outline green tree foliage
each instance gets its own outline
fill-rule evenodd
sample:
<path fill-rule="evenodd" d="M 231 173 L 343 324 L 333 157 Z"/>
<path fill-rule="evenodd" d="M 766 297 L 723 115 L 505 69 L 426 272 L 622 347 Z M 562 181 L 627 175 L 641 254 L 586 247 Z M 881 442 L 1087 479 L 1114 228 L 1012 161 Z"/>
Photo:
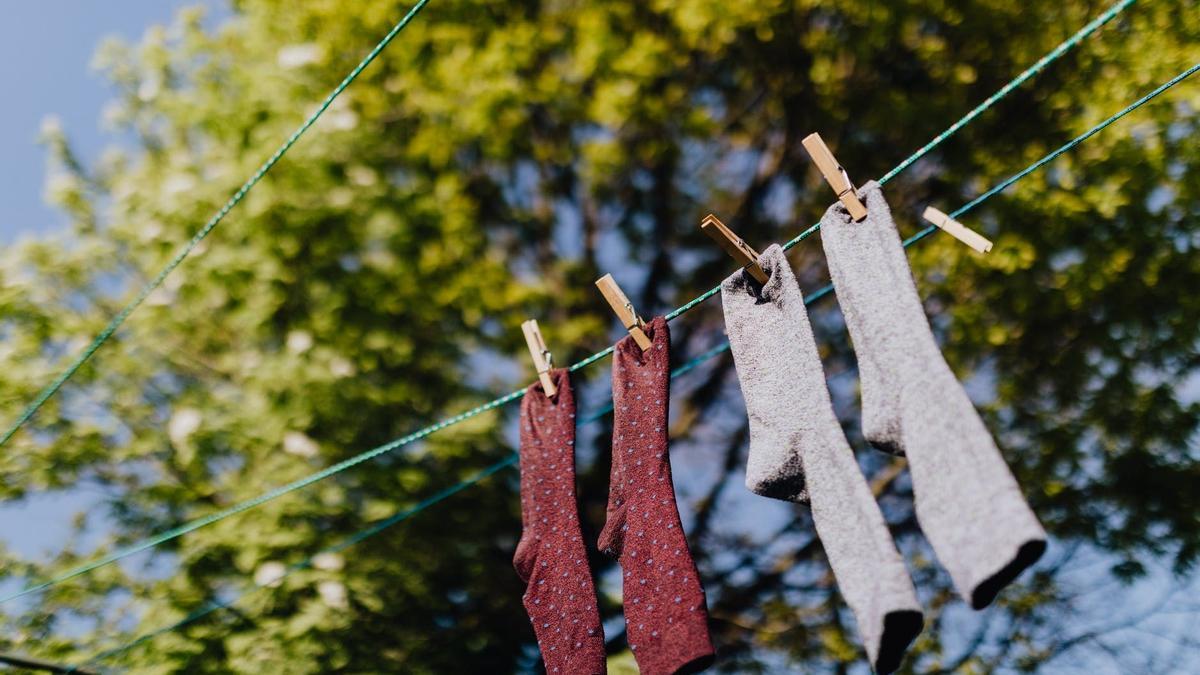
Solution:
<path fill-rule="evenodd" d="M 518 322 L 537 316 L 561 364 L 606 346 L 617 334 L 591 280 L 613 270 L 645 315 L 672 308 L 728 275 L 731 262 L 698 232 L 699 217 L 712 210 L 757 246 L 787 239 L 816 220 L 832 198 L 798 141 L 820 130 L 857 181 L 881 175 L 1103 9 L 1101 2 L 722 0 L 623 2 L 435 0 L 80 374 L 0 454 L 3 499 L 91 494 L 95 505 L 76 518 L 77 535 L 49 561 L 4 556 L 3 577 L 34 580 L 284 483 L 508 390 L 530 378 Z M 1200 608 L 1177 605 L 1172 593 L 1192 584 L 1200 548 L 1200 299 L 1200 143 L 1196 143 L 1200 87 L 1188 82 L 971 214 L 969 222 L 997 242 L 985 258 L 942 236 L 913 248 L 913 266 L 947 355 L 984 411 L 1029 499 L 1057 541 L 1045 560 L 982 615 L 964 609 L 919 535 L 903 465 L 865 447 L 858 434 L 854 375 L 833 379 L 837 403 L 921 590 L 931 621 L 906 664 L 915 671 L 985 672 L 1068 662 L 1164 672 L 1200 654 L 1191 634 L 1128 637 L 1166 615 L 1193 621 Z M 231 19 L 207 31 L 193 11 L 135 45 L 107 44 L 98 57 L 118 93 L 107 119 L 125 140 L 93 167 L 80 164 L 60 129 L 45 132 L 55 163 L 47 195 L 72 217 L 69 232 L 5 249 L 0 267 L 0 392 L 11 417 L 195 231 L 407 8 L 394 2 L 237 0 Z M 142 672 L 506 672 L 539 667 L 510 559 L 519 529 L 515 473 L 510 471 L 206 619 L 149 641 L 108 663 Z M 513 407 L 488 413 L 314 486 L 3 609 L 0 647 L 72 662 L 171 622 L 503 458 L 513 449 Z M 725 672 L 862 671 L 858 643 L 804 509 L 750 497 L 740 485 L 747 432 L 728 354 L 693 372 L 675 386 L 674 459 L 690 533 L 708 593 Z M 950 210 L 1195 62 L 1200 13 L 1179 0 L 1136 6 L 888 185 L 892 209 L 910 233 L 925 203 Z M 590 540 L 602 522 L 608 471 L 604 422 L 581 433 L 581 500 Z M 716 299 L 674 323 L 677 353 L 690 357 L 723 338 Z M 829 373 L 854 367 L 835 301 L 812 308 Z M 790 256 L 805 289 L 827 279 L 819 244 L 808 241 Z M 620 616 L 611 563 L 595 556 L 606 618 Z M 606 362 L 579 374 L 586 403 L 603 405 Z M 615 672 L 630 661 L 617 620 L 608 623 Z M 1163 602 L 1127 614 L 1147 594 Z"/>

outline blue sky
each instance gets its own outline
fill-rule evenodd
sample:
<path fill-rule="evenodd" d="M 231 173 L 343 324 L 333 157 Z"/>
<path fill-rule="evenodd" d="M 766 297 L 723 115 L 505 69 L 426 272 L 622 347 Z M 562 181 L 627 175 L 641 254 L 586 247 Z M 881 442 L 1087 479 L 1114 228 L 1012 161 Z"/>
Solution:
<path fill-rule="evenodd" d="M 180 8 L 199 5 L 210 7 L 210 19 L 224 14 L 222 0 L 120 0 L 114 3 L 97 0 L 24 0 L 4 3 L 5 18 L 0 23 L 0 83 L 6 95 L 0 109 L 0 246 L 22 236 L 47 232 L 62 225 L 65 217 L 44 205 L 42 192 L 46 155 L 36 141 L 43 118 L 56 115 L 83 158 L 92 160 L 112 140 L 100 127 L 100 111 L 112 95 L 101 74 L 91 68 L 92 55 L 105 37 L 116 36 L 136 42 L 149 26 L 168 23 Z"/>

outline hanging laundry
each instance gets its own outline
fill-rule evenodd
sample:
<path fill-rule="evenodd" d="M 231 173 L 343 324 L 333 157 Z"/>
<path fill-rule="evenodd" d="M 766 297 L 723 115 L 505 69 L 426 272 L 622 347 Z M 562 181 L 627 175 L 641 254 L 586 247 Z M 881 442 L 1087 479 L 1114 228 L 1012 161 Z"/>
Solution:
<path fill-rule="evenodd" d="M 749 419 L 750 444 L 745 483 L 752 492 L 767 497 L 810 504 L 814 525 L 846 602 L 853 611 L 874 672 L 887 674 L 898 668 L 905 651 L 923 627 L 923 615 L 906 568 L 834 412 L 803 297 L 781 246 L 772 244 L 757 259 L 769 279 L 762 286 L 741 269 L 721 283 L 722 301 L 727 331 Z"/>
<path fill-rule="evenodd" d="M 617 558 L 622 569 L 624 609 L 629 644 L 642 675 L 661 675 L 697 671 L 712 664 L 714 653 L 708 630 L 708 614 L 704 592 L 683 532 L 674 494 L 667 438 L 670 334 L 665 319 L 659 316 L 642 328 L 652 342 L 644 352 L 630 335 L 615 346 L 613 373 L 614 430 L 607 520 L 599 539 L 600 550 Z"/>
<path fill-rule="evenodd" d="M 945 361 L 932 335 L 895 225 L 879 185 L 873 181 L 859 190 L 869 213 L 863 222 L 854 222 L 840 203 L 829 207 L 821 222 L 821 237 L 838 298 L 858 360 L 861 383 L 863 434 L 878 449 L 906 456 L 910 466 L 917 520 L 960 594 L 977 610 L 990 604 L 1000 590 L 1043 554 L 1047 538 L 973 405 Z"/>
<path fill-rule="evenodd" d="M 547 397 L 541 383 L 530 386 L 522 400 L 520 422 L 520 490 L 522 510 L 522 534 L 514 556 L 514 566 L 522 580 L 528 584 L 523 601 L 534 628 L 547 673 L 594 675 L 606 673 L 605 645 L 593 581 L 582 538 L 576 502 L 574 453 L 576 410 L 568 370 L 556 369 L 549 373 L 557 389 L 555 397 Z"/>

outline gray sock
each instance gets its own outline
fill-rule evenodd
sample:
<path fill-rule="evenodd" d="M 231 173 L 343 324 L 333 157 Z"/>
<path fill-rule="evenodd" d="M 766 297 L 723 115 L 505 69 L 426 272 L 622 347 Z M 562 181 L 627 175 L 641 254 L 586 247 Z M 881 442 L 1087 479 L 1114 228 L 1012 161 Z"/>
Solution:
<path fill-rule="evenodd" d="M 902 244 L 879 185 L 872 181 L 858 191 L 869 212 L 863 222 L 854 223 L 840 203 L 830 207 L 821 222 L 821 237 L 838 298 L 858 360 L 862 394 L 863 436 L 879 449 L 908 456 L 918 522 L 961 595 L 976 609 L 987 606 L 1004 586 L 1041 556 L 1047 538 L 973 405 L 945 361 L 929 327 Z"/>
<path fill-rule="evenodd" d="M 868 654 L 876 673 L 889 673 L 898 667 L 905 650 L 922 628 L 923 617 L 906 568 L 833 410 L 801 291 L 781 248 L 773 244 L 760 257 L 759 263 L 770 278 L 762 288 L 742 270 L 722 282 L 722 297 L 725 321 L 750 423 L 750 449 L 746 481 L 748 489 L 766 497 L 810 503 L 815 527 L 845 600 L 853 611 Z"/>

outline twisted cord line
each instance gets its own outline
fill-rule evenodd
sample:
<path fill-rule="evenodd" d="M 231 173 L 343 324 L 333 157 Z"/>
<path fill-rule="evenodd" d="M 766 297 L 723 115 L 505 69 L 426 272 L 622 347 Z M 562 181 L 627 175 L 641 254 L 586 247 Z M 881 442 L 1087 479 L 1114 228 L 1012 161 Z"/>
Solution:
<path fill-rule="evenodd" d="M 953 212 L 950 217 L 960 216 L 1076 146 L 1189 76 L 1200 70 L 1198 63 L 1089 130 L 1010 177 Z M 469 478 L 442 490 L 414 506 L 353 534 L 337 544 L 322 550 L 321 553 L 339 552 L 421 512 L 504 469 L 517 463 L 519 456 L 515 452 L 504 459 L 482 470 Z M 311 566 L 314 556 L 293 565 L 282 575 L 264 584 L 257 584 L 228 602 L 213 602 L 174 624 L 146 634 L 123 646 L 97 655 L 82 665 L 86 666 L 124 651 L 166 632 L 172 631 L 217 610 L 231 606 L 251 593 L 277 581 L 297 570 Z M 731 344 L 726 341 L 684 363 L 670 374 L 672 379 L 729 350 Z M 903 247 L 907 248 L 922 240 L 938 228 L 930 226 L 903 241 Z M 831 292 L 834 288 L 831 283 L 804 298 L 807 307 Z M 599 419 L 612 411 L 612 402 L 592 413 L 579 423 L 586 424 Z"/>
<path fill-rule="evenodd" d="M 301 479 L 296 480 L 252 498 L 158 534 L 40 583 L 29 586 L 0 599 L 2 603 L 45 589 L 164 543 L 221 520 L 254 508 L 288 493 L 298 490 L 386 453 L 424 438 L 436 432 L 482 413 L 502 406 L 523 396 L 525 390 L 518 390 L 472 409 L 360 454 L 337 463 Z"/>
<path fill-rule="evenodd" d="M 486 403 L 350 458 L 303 478 L 273 489 L 263 494 L 158 534 L 86 564 L 71 569 L 43 582 L 31 585 L 0 598 L 0 604 L 59 584 L 224 519 L 251 509 L 284 495 L 303 488 L 369 460 L 417 441 L 443 429 L 519 399 L 524 395 L 524 389 L 518 389 Z M 1121 0 L 1098 19 L 1090 23 L 1038 62 L 1051 63 L 1136 0 Z M 666 320 L 671 321 L 716 294 L 721 289 L 718 285 L 665 315 Z M 610 346 L 568 367 L 569 372 L 576 372 L 611 354 L 615 347 Z M 902 163 L 907 167 L 949 137 L 950 133 L 942 133 Z M 819 223 L 804 231 L 783 246 L 785 251 L 819 230 Z M 951 129 L 958 130 L 977 117 L 982 108 L 987 109 L 982 104 L 954 124 Z M 1007 85 L 985 102 L 986 106 L 992 105 L 1014 88 Z M 831 285 L 817 291 L 807 302 L 814 301 L 832 290 Z M 1037 71 L 1032 67 L 1013 79 L 1023 81 Z M 898 170 L 892 170 L 881 182 L 895 175 Z"/>
<path fill-rule="evenodd" d="M 74 672 L 125 652 L 166 633 L 171 632 L 196 621 L 216 611 L 234 606 L 253 593 L 276 584 L 281 580 L 297 571 L 311 567 L 317 556 L 330 553 L 338 553 L 393 526 L 398 524 L 505 469 L 516 464 L 519 458 L 517 452 L 512 454 L 459 482 L 437 492 L 411 507 L 400 511 L 357 532 L 305 559 L 288 567 L 283 573 L 267 581 L 250 585 L 230 600 L 211 600 L 177 622 L 144 634 L 118 647 L 96 654 L 85 662 L 70 667 L 67 672 Z M 671 372 L 672 379 L 685 373 L 728 349 L 728 342 L 695 357 Z M 611 399 L 608 404 L 594 411 L 579 421 L 580 426 L 599 420 L 613 411 Z"/>
<path fill-rule="evenodd" d="M 1089 138 L 1200 70 L 1200 63 L 1197 63 L 1115 114 L 1051 152 L 1019 172 L 1011 176 L 949 214 L 949 218 L 958 218 L 1048 163 L 1077 146 Z M 903 247 L 907 248 L 929 236 L 939 229 L 935 226 L 929 225 L 903 241 Z M 814 301 L 835 290 L 831 282 L 815 292 L 808 300 Z"/>
<path fill-rule="evenodd" d="M 33 400 L 0 438 L 0 447 L 4 446 L 17 432 L 100 348 L 120 327 L 125 321 L 164 281 L 266 174 L 289 150 L 329 107 L 333 102 L 421 11 L 429 0 L 419 0 L 409 11 L 319 105 L 316 109 L 242 185 L 151 281 L 144 285 L 138 294 L 117 313 L 80 355 L 47 386 Z"/>
<path fill-rule="evenodd" d="M 957 217 L 976 207 L 1059 156 L 1078 145 L 1160 94 L 1200 70 L 1199 62 L 1112 116 L 1036 162 L 1008 178 L 954 211 L 951 217 Z M 505 468 L 516 464 L 519 455 L 514 453 L 468 478 L 446 488 L 414 506 L 353 534 L 340 542 L 319 552 L 338 552 L 377 534 L 478 483 Z M 214 602 L 168 627 L 146 634 L 130 643 L 91 658 L 84 666 L 125 651 L 156 637 L 197 620 L 219 609 L 227 608 L 253 592 L 264 588 L 265 584 L 257 584 L 229 602 Z M 671 378 L 680 376 L 699 365 L 730 350 L 730 342 L 726 341 L 671 371 Z M 805 307 L 833 292 L 833 283 L 828 283 L 804 299 Z M 938 228 L 929 226 L 904 241 L 905 250 L 928 236 Z M 594 422 L 612 411 L 611 403 L 584 418 L 580 424 Z M 279 578 L 270 580 L 269 585 L 291 573 L 312 565 L 313 555 L 291 567 Z"/>
<path fill-rule="evenodd" d="M 1122 0 L 1109 8 L 1023 72 L 974 109 L 882 177 L 878 182 L 883 185 L 900 173 L 956 132 L 969 123 L 1018 86 L 1041 71 L 1088 36 L 1110 21 L 1137 0 Z"/>
<path fill-rule="evenodd" d="M 1014 90 L 1018 86 L 1037 74 L 1133 4 L 1137 0 L 1121 0 L 1060 44 L 988 98 L 923 146 L 878 180 L 881 187 L 944 142 Z M 719 284 L 666 316 L 668 321 L 719 292 Z M 819 222 L 814 224 L 783 245 L 782 249 L 786 251 L 818 231 L 821 227 Z"/>

